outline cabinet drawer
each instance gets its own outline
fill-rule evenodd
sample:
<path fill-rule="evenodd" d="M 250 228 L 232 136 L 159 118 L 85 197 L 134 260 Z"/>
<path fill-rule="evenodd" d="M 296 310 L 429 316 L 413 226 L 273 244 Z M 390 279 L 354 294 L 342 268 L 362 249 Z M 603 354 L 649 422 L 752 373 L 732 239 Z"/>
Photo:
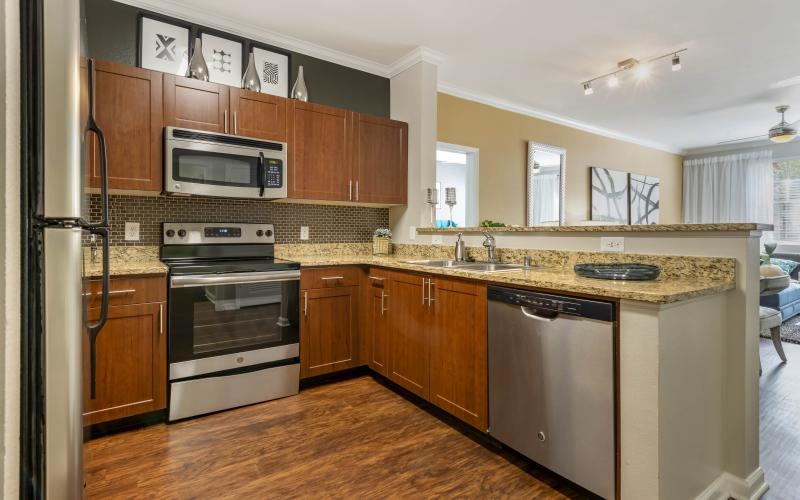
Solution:
<path fill-rule="evenodd" d="M 358 286 L 360 280 L 361 272 L 360 268 L 353 266 L 348 267 L 344 266 L 331 267 L 302 270 L 301 279 L 301 289 L 308 289 L 353 286 Z"/>
<path fill-rule="evenodd" d="M 166 302 L 166 279 L 161 277 L 151 278 L 115 278 L 110 280 L 109 304 L 113 306 L 122 305 L 162 302 Z M 102 284 L 101 280 L 92 280 L 87 283 L 84 293 L 88 294 L 88 304 L 89 308 L 100 307 L 101 302 Z"/>

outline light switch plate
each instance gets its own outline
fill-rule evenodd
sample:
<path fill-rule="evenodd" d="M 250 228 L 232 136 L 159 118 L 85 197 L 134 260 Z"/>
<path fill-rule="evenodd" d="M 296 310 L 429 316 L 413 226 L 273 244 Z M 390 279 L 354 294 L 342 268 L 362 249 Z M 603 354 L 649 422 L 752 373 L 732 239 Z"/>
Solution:
<path fill-rule="evenodd" d="M 416 240 L 417 233 L 416 232 L 417 229 L 416 226 L 410 226 L 409 229 L 409 240 Z"/>
<path fill-rule="evenodd" d="M 125 222 L 125 234 L 124 239 L 127 241 L 138 241 L 140 238 L 140 223 L 136 222 Z"/>
<path fill-rule="evenodd" d="M 432 244 L 442 244 L 443 242 L 443 236 L 441 235 L 432 235 Z"/>
<path fill-rule="evenodd" d="M 601 237 L 600 250 L 604 252 L 624 252 L 624 237 Z"/>
<path fill-rule="evenodd" d="M 300 229 L 300 240 L 308 240 L 309 238 L 309 227 L 307 226 L 301 226 Z"/>

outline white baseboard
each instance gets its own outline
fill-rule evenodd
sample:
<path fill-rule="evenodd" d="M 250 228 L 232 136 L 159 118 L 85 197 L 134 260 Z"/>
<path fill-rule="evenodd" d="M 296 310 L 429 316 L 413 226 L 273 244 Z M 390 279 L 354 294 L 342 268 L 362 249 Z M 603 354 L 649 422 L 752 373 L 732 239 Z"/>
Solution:
<path fill-rule="evenodd" d="M 758 500 L 765 494 L 769 487 L 766 482 L 763 470 L 759 467 L 754 471 L 745 479 L 743 479 L 726 472 L 721 473 L 701 494 L 696 497 L 696 500 L 725 500 L 732 498 L 739 500 Z"/>

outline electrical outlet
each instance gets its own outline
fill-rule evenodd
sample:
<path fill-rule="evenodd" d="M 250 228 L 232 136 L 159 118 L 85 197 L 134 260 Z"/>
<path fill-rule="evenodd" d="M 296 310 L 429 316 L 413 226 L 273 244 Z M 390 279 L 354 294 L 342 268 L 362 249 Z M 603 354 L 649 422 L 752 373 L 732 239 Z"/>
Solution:
<path fill-rule="evenodd" d="M 432 244 L 442 244 L 443 242 L 443 236 L 441 235 L 432 235 Z"/>
<path fill-rule="evenodd" d="M 624 252 L 624 237 L 601 237 L 600 250 L 604 252 Z"/>
<path fill-rule="evenodd" d="M 307 226 L 301 226 L 300 229 L 300 240 L 308 240 L 309 238 L 309 227 Z"/>
<path fill-rule="evenodd" d="M 140 223 L 136 222 L 125 222 L 125 237 L 124 237 L 126 241 L 138 241 L 140 238 Z"/>
<path fill-rule="evenodd" d="M 416 230 L 417 230 L 416 226 L 410 226 L 409 229 L 409 240 L 416 240 L 417 233 Z"/>

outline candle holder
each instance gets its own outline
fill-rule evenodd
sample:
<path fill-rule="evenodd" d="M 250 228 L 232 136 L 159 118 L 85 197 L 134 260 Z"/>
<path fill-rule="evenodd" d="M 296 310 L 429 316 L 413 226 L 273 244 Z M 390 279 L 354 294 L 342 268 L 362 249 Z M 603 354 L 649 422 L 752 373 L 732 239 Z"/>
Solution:
<path fill-rule="evenodd" d="M 448 223 L 448 227 L 455 227 L 455 224 L 453 220 L 453 207 L 457 204 L 456 191 L 456 187 L 446 187 L 445 190 L 445 204 L 449 207 L 450 211 L 450 215 Z"/>
<path fill-rule="evenodd" d="M 431 227 L 436 228 L 436 207 L 439 203 L 438 198 L 439 191 L 435 188 L 427 188 L 427 194 L 426 201 L 429 206 Z"/>

